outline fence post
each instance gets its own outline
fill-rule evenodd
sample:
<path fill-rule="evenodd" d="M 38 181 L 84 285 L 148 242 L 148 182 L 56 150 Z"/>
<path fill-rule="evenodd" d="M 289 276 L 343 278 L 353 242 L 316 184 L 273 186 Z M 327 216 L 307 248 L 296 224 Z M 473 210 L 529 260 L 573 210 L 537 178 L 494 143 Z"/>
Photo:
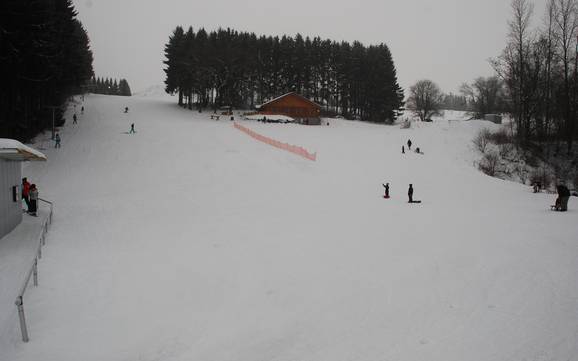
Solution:
<path fill-rule="evenodd" d="M 38 261 L 39 260 L 35 259 L 33 269 L 33 278 L 34 286 L 38 286 Z"/>
<path fill-rule="evenodd" d="M 25 319 L 22 296 L 18 296 L 18 297 L 15 303 L 17 305 L 19 317 L 22 336 L 23 343 L 24 342 L 28 342 L 29 338 L 27 329 Z"/>

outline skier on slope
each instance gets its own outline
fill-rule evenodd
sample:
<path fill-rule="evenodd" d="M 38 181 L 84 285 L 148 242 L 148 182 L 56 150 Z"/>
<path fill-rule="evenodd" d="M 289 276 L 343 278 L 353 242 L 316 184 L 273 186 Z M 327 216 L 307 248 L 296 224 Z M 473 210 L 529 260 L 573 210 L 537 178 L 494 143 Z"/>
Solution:
<path fill-rule="evenodd" d="M 54 147 L 56 148 L 60 148 L 61 146 L 61 139 L 59 133 L 56 133 L 54 140 L 55 141 L 55 145 Z"/>
<path fill-rule="evenodd" d="M 412 144 L 411 140 L 408 139 L 407 143 L 408 147 L 408 150 L 411 150 L 411 146 Z"/>
<path fill-rule="evenodd" d="M 408 196 L 409 200 L 408 203 L 413 203 L 413 194 L 414 190 L 412 184 L 409 184 L 408 192 Z"/>

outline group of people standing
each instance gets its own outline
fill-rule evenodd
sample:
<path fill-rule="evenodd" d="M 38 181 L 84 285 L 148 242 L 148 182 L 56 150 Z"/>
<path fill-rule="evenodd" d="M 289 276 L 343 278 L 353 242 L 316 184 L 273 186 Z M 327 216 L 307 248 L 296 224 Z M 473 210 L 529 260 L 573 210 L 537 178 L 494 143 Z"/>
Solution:
<path fill-rule="evenodd" d="M 412 184 L 409 184 L 408 193 L 408 203 L 421 203 L 421 201 L 414 200 L 413 197 L 414 190 Z M 390 198 L 389 191 L 389 183 L 385 183 L 385 184 L 382 183 L 383 186 L 385 190 L 384 198 Z"/>
<path fill-rule="evenodd" d="M 408 191 L 408 203 L 421 203 L 421 201 L 419 200 L 415 200 L 413 199 L 414 189 L 412 184 L 409 184 Z M 389 190 L 390 188 L 389 183 L 384 183 L 386 184 L 382 184 L 385 190 L 384 198 L 390 198 Z M 412 142 L 409 138 L 406 144 L 407 144 L 408 150 L 412 151 L 411 150 Z M 415 147 L 415 152 L 419 154 L 423 154 L 418 146 L 416 149 Z M 402 153 L 405 154 L 405 145 L 402 145 Z"/>
<path fill-rule="evenodd" d="M 33 216 L 37 216 L 38 206 L 38 194 L 39 196 L 38 190 L 36 184 L 30 184 L 26 178 L 22 178 L 22 199 L 25 201 L 27 208 L 26 212 Z"/>
<path fill-rule="evenodd" d="M 408 139 L 407 144 L 408 150 L 411 151 L 411 149 L 412 143 L 410 139 Z M 416 149 L 415 147 L 415 152 L 419 154 L 423 154 L 423 153 L 420 148 L 421 147 L 417 147 Z M 405 154 L 405 147 L 406 146 L 402 145 L 402 153 Z"/>

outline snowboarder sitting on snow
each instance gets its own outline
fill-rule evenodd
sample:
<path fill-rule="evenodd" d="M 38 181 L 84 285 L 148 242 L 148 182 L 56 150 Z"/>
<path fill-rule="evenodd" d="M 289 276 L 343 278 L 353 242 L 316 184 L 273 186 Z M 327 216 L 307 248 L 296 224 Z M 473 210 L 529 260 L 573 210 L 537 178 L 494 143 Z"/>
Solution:
<path fill-rule="evenodd" d="M 126 107 L 125 106 L 124 113 L 128 113 L 129 109 L 130 108 Z"/>
<path fill-rule="evenodd" d="M 382 184 L 385 189 L 384 199 L 385 198 L 389 198 L 389 183 L 385 183 L 387 184 Z"/>
<path fill-rule="evenodd" d="M 551 209 L 558 211 L 567 211 L 567 207 L 569 198 L 570 196 L 570 191 L 565 185 L 561 184 L 557 186 L 558 199 L 557 197 L 554 207 L 553 205 Z"/>

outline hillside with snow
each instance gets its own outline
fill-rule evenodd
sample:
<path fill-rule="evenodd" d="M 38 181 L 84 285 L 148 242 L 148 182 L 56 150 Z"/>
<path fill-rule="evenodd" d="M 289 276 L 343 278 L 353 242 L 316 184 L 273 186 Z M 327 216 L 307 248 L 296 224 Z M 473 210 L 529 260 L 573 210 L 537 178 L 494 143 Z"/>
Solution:
<path fill-rule="evenodd" d="M 48 163 L 26 165 L 22 173 L 39 186 L 41 196 L 55 201 L 55 216 L 40 265 L 40 285 L 27 291 L 27 320 L 32 341 L 21 343 L 14 304 L 0 306 L 7 322 L 0 325 L 0 361 L 91 361 L 177 361 L 194 360 L 245 361 L 266 360 L 369 361 L 384 360 L 423 361 L 578 360 L 578 202 L 572 197 L 567 213 L 550 212 L 554 195 L 532 193 L 528 186 L 485 176 L 473 166 L 479 157 L 471 140 L 482 127 L 497 127 L 485 121 L 464 121 L 457 114 L 429 123 L 414 123 L 411 129 L 332 119 L 327 126 L 262 123 L 251 120 L 237 120 L 259 134 L 316 152 L 316 162 L 259 142 L 237 129 L 230 120 L 210 120 L 209 113 L 187 112 L 167 97 L 119 97 L 88 95 L 78 125 L 67 124 L 61 131 L 62 149 L 45 148 Z M 407 204 L 407 187 L 411 183 L 421 204 Z M 408 138 L 425 153 L 400 152 Z M 391 199 L 382 198 L 384 182 L 390 182 Z M 128 134 L 131 122 L 138 133 Z"/>

